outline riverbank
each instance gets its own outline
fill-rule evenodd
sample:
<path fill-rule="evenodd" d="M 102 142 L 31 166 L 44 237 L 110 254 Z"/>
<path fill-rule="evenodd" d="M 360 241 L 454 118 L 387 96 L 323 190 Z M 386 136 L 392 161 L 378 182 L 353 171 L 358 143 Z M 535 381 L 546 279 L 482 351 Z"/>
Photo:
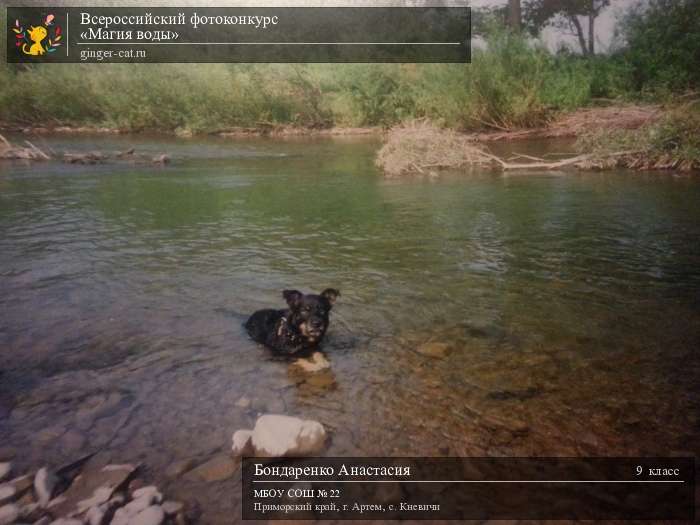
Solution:
<path fill-rule="evenodd" d="M 576 138 L 595 129 L 636 129 L 659 118 L 663 111 L 659 105 L 615 105 L 602 107 L 590 107 L 562 113 L 546 125 L 527 129 L 496 129 L 454 130 L 468 136 L 473 140 L 486 142 L 549 138 Z M 325 128 L 262 123 L 253 127 L 235 127 L 203 133 L 197 133 L 181 130 L 159 130 L 161 134 L 187 137 L 204 135 L 226 137 L 266 136 L 275 137 L 300 136 L 353 136 L 385 134 L 388 130 L 380 126 L 348 127 L 339 126 Z M 127 128 L 92 126 L 67 126 L 63 125 L 51 126 L 24 126 L 0 121 L 0 131 L 36 135 L 67 134 L 128 134 L 139 133 Z"/>
<path fill-rule="evenodd" d="M 640 169 L 664 169 L 677 168 L 684 171 L 696 170 L 700 164 L 695 144 L 698 127 L 695 104 L 690 103 L 674 108 L 667 108 L 657 105 L 621 105 L 585 108 L 561 114 L 545 126 L 514 130 L 494 130 L 465 132 L 436 125 L 427 120 L 411 121 L 389 129 L 377 127 L 337 127 L 325 128 L 273 125 L 222 130 L 206 135 L 224 138 L 267 137 L 272 138 L 377 136 L 383 139 L 384 145 L 377 155 L 377 166 L 389 177 L 412 173 L 423 174 L 437 170 L 477 165 L 482 168 L 507 170 L 576 168 L 581 169 L 609 169 L 617 167 Z M 48 154 L 26 139 L 13 145 L 0 135 L 0 158 L 36 161 L 59 160 L 69 163 L 89 164 L 117 162 L 167 164 L 170 160 L 169 154 L 146 155 L 129 150 L 110 153 L 95 151 L 89 153 L 53 152 Z M 536 139 L 574 139 L 579 154 L 559 155 L 555 159 L 491 154 L 489 143 L 522 141 Z M 57 126 L 11 128 L 15 134 L 42 136 L 68 134 L 116 135 L 133 133 L 125 129 Z M 202 137 L 193 133 L 175 133 L 179 138 Z"/>

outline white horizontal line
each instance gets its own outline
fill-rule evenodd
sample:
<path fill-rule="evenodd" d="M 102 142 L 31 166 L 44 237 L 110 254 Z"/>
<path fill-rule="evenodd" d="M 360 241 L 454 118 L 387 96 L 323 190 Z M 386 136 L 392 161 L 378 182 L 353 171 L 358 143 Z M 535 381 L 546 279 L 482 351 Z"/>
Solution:
<path fill-rule="evenodd" d="M 135 46 L 148 45 L 285 45 L 380 45 L 437 45 L 460 46 L 464 43 L 456 42 L 101 42 L 77 42 L 77 45 L 131 45 Z"/>
<path fill-rule="evenodd" d="M 302 482 L 321 483 L 685 483 L 685 480 L 365 480 L 301 480 Z M 300 480 L 253 480 L 252 483 L 299 483 Z"/>

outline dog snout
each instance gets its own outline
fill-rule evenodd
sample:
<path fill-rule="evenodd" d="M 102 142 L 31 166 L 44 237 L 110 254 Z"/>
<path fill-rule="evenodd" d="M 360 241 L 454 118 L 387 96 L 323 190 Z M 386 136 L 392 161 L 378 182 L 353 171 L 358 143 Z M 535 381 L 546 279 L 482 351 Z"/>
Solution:
<path fill-rule="evenodd" d="M 322 319 L 311 319 L 309 322 L 309 328 L 313 331 L 318 332 L 322 331 L 324 327 L 324 323 Z"/>

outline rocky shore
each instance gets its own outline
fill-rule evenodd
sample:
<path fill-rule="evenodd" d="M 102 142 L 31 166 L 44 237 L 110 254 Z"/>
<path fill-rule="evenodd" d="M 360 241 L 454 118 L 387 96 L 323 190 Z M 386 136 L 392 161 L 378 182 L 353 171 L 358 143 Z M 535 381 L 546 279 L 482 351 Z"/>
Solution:
<path fill-rule="evenodd" d="M 182 525 L 196 521 L 199 515 L 197 503 L 185 503 L 167 499 L 155 485 L 148 485 L 140 478 L 141 466 L 130 464 L 109 464 L 102 466 L 91 465 L 91 454 L 55 469 L 43 466 L 35 472 L 17 475 L 11 462 L 0 462 L 0 525 L 26 524 L 45 525 Z M 221 454 L 200 465 L 195 465 L 185 461 L 173 464 L 166 475 L 183 476 L 186 480 L 205 482 L 223 481 L 233 476 L 239 469 L 241 456 L 273 457 L 314 455 L 322 451 L 327 443 L 328 433 L 320 422 L 280 414 L 264 414 L 259 416 L 252 430 L 239 430 L 233 433 L 231 455 Z"/>
<path fill-rule="evenodd" d="M 183 503 L 166 499 L 155 485 L 146 485 L 138 476 L 141 466 L 128 464 L 111 464 L 100 467 L 87 466 L 91 456 L 87 456 L 54 470 L 44 466 L 34 473 L 14 475 L 12 462 L 0 463 L 0 525 L 32 523 L 42 525 L 104 525 L 110 523 L 116 525 L 149 525 L 174 524 L 183 525 L 191 520 L 192 509 L 187 509 Z"/>

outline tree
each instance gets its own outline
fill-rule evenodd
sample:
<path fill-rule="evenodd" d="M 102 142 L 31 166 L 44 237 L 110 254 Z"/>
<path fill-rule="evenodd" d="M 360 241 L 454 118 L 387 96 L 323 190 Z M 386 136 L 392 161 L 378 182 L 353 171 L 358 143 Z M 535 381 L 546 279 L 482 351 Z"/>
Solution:
<path fill-rule="evenodd" d="M 627 12 L 620 25 L 627 44 L 622 56 L 625 62 L 631 70 L 632 80 L 636 89 L 652 88 L 664 88 L 674 91 L 680 91 L 697 88 L 700 84 L 700 0 L 650 0 L 647 4 L 634 6 Z"/>
<path fill-rule="evenodd" d="M 514 31 L 519 32 L 521 29 L 522 20 L 521 9 L 521 4 L 520 0 L 509 0 L 508 5 L 508 23 L 510 27 Z"/>
<path fill-rule="evenodd" d="M 595 19 L 599 16 L 603 9 L 610 5 L 611 0 L 528 0 L 525 5 L 525 17 L 529 29 L 534 33 L 538 32 L 545 26 L 550 24 L 576 37 L 583 55 L 590 56 L 595 55 Z M 582 24 L 581 18 L 587 19 L 587 32 Z"/>

